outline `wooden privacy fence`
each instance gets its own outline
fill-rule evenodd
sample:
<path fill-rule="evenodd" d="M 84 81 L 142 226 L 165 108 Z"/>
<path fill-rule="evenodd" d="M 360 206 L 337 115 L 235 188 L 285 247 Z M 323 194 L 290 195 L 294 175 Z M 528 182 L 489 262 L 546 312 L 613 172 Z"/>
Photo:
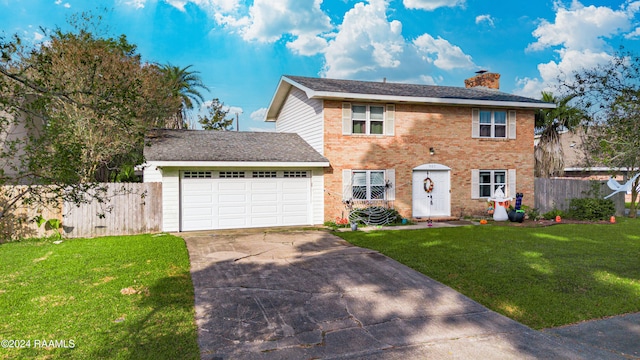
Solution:
<path fill-rule="evenodd" d="M 162 183 L 107 183 L 101 184 L 106 190 L 106 196 L 108 202 L 101 203 L 95 200 L 90 203 L 78 206 L 72 203 L 63 203 L 63 210 L 62 223 L 65 237 L 91 237 L 113 235 L 128 235 L 155 232 L 161 232 L 162 216 Z"/>
<path fill-rule="evenodd" d="M 160 232 L 162 228 L 162 183 L 157 183 L 103 183 L 99 186 L 106 191 L 102 196 L 108 201 L 100 203 L 96 200 L 83 204 L 78 205 L 67 202 L 46 206 L 29 204 L 25 204 L 19 201 L 11 212 L 3 215 L 0 221 L 0 243 L 4 240 L 55 235 L 55 230 L 47 230 L 44 225 L 40 227 L 35 223 L 34 218 L 41 215 L 45 220 L 54 219 L 62 220 L 62 235 L 67 238 L 90 237 L 113 235 L 129 235 L 147 233 Z M 23 190 L 25 186 L 5 186 L 0 193 L 8 197 Z M 46 193 L 46 187 L 42 186 L 42 194 Z"/>
<path fill-rule="evenodd" d="M 612 193 L 612 190 L 606 185 L 606 181 L 557 178 L 535 178 L 534 184 L 535 188 L 535 203 L 534 207 L 538 209 L 540 213 L 545 213 L 555 209 L 564 210 L 568 210 L 570 204 L 570 200 L 574 198 L 587 198 L 591 197 L 602 198 Z M 625 207 L 625 197 L 624 193 L 620 193 L 609 198 L 615 203 L 616 215 L 620 216 L 624 215 Z"/>

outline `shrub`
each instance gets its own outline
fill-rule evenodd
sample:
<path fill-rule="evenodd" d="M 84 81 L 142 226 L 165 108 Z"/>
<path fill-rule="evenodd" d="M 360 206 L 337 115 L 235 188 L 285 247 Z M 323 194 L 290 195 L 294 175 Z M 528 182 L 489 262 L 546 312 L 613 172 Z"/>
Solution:
<path fill-rule="evenodd" d="M 536 221 L 542 217 L 538 209 L 536 208 L 532 208 L 526 205 L 522 205 L 521 209 L 525 211 L 525 213 L 528 217 L 531 220 Z"/>
<path fill-rule="evenodd" d="M 558 209 L 554 209 L 544 214 L 543 213 L 542 217 L 547 220 L 551 220 L 556 218 L 556 216 L 566 217 L 566 215 L 564 211 Z"/>
<path fill-rule="evenodd" d="M 606 220 L 615 214 L 615 206 L 612 200 L 608 199 L 588 198 L 575 198 L 570 201 L 568 213 L 568 217 L 580 220 Z"/>

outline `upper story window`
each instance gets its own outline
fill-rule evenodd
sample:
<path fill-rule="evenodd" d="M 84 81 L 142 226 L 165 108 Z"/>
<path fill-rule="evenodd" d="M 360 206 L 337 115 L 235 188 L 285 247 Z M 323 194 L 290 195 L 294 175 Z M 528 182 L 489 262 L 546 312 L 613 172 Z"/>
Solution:
<path fill-rule="evenodd" d="M 390 136 L 394 135 L 395 105 L 391 104 L 382 105 L 372 104 L 359 104 L 343 103 L 342 108 L 342 118 L 343 122 L 342 126 L 343 134 L 348 135 L 354 134 L 373 135 L 386 135 Z"/>
<path fill-rule="evenodd" d="M 507 116 L 506 111 L 494 111 L 480 110 L 479 128 L 480 132 L 480 137 L 502 138 L 506 138 Z"/>
<path fill-rule="evenodd" d="M 477 138 L 512 139 L 516 139 L 516 111 L 512 110 L 475 109 L 472 109 L 472 137 Z"/>
<path fill-rule="evenodd" d="M 352 105 L 352 121 L 353 125 L 352 132 L 354 134 L 384 134 L 384 106 L 370 105 Z"/>

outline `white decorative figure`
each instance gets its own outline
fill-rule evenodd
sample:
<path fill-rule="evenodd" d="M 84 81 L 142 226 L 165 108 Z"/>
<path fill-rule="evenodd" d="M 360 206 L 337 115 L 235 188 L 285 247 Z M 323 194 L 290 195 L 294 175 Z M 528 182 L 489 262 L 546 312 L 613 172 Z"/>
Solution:
<path fill-rule="evenodd" d="M 511 201 L 511 198 L 506 198 L 503 190 L 504 186 L 502 186 L 495 190 L 494 194 L 494 198 L 490 198 L 489 201 L 494 201 L 494 211 L 493 215 L 494 221 L 504 221 L 508 220 L 507 209 L 509 205 L 509 201 Z"/>
<path fill-rule="evenodd" d="M 607 184 L 614 192 L 603 198 L 607 199 L 612 196 L 619 192 L 624 192 L 626 193 L 631 191 L 634 182 L 640 175 L 640 173 L 638 173 L 624 184 L 622 185 L 617 182 L 613 177 L 608 180 Z M 640 191 L 640 184 L 638 190 Z"/>

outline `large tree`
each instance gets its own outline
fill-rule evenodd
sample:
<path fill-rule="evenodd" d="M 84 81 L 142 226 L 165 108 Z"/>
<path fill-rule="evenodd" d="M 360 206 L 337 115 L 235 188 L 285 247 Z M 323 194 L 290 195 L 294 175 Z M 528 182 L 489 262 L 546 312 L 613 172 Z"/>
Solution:
<path fill-rule="evenodd" d="M 0 151 L 0 221 L 20 202 L 35 204 L 67 200 L 76 202 L 87 201 L 100 195 L 98 181 L 107 180 L 109 171 L 141 162 L 145 131 L 149 128 L 165 122 L 166 115 L 178 105 L 176 99 L 166 96 L 169 91 L 164 75 L 158 67 L 142 63 L 134 45 L 129 43 L 125 36 L 115 37 L 97 36 L 88 31 L 87 21 L 90 17 L 76 23 L 73 31 L 67 32 L 57 29 L 49 34 L 49 41 L 39 46 L 27 47 L 18 35 L 8 38 L 0 38 L 0 140 L 4 145 Z M 6 186 L 16 184 L 27 185 L 21 188 Z M 38 189 L 30 185 L 41 185 Z"/>
<path fill-rule="evenodd" d="M 194 105 L 200 105 L 205 99 L 199 90 L 209 90 L 202 81 L 198 71 L 194 71 L 190 70 L 191 66 L 181 67 L 170 64 L 164 64 L 160 68 L 165 77 L 165 81 L 170 85 L 170 96 L 180 101 L 179 106 L 174 109 L 173 114 L 165 126 L 168 128 L 182 129 L 188 127 L 188 112 L 194 108 Z"/>
<path fill-rule="evenodd" d="M 591 122 L 584 144 L 592 164 L 599 164 L 610 168 L 612 173 L 623 172 L 625 176 L 625 181 L 640 171 L 640 56 L 627 52 L 620 52 L 609 63 L 575 73 L 572 82 L 565 84 L 567 88 L 573 91 L 581 106 L 589 112 Z M 630 216 L 636 217 L 636 203 L 640 179 L 632 185 L 632 198 Z"/>
<path fill-rule="evenodd" d="M 559 135 L 560 131 L 573 131 L 586 117 L 585 113 L 580 109 L 571 105 L 570 102 L 575 98 L 574 94 L 558 97 L 549 92 L 542 92 L 542 100 L 548 102 L 557 104 L 555 109 L 541 109 L 536 113 L 535 120 L 535 127 L 540 136 L 539 140 L 534 150 L 535 164 L 535 177 L 544 177 L 561 176 L 564 171 L 564 156 Z"/>

